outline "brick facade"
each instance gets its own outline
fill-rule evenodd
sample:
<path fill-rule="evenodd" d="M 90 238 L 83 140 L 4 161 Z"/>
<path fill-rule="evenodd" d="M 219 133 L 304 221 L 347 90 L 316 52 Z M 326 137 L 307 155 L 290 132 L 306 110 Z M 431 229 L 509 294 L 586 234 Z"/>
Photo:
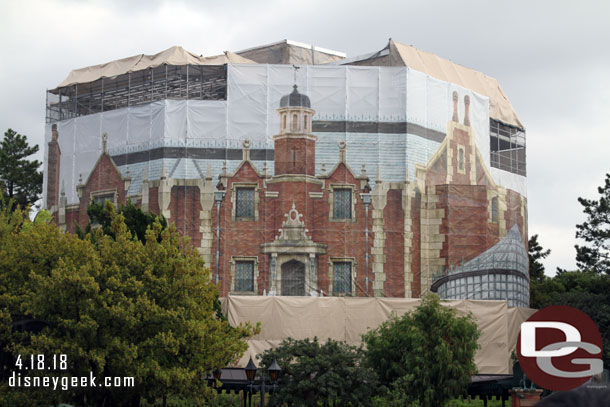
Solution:
<path fill-rule="evenodd" d="M 379 177 L 371 186 L 364 167 L 357 174 L 345 161 L 347 145 L 340 142 L 336 165 L 329 171 L 315 172 L 315 147 L 317 138 L 311 131 L 311 119 L 316 112 L 308 106 L 283 106 L 278 111 L 281 117 L 279 133 L 275 135 L 274 174 L 258 171 L 250 159 L 250 142 L 243 142 L 242 161 L 232 175 L 223 170 L 215 179 L 209 173 L 201 179 L 177 179 L 166 176 L 165 167 L 159 180 L 144 179 L 140 195 L 129 197 L 144 209 L 163 215 L 176 225 L 179 232 L 189 237 L 209 264 L 214 279 L 218 272 L 220 296 L 232 293 L 259 295 L 266 293 L 284 294 L 418 297 L 429 290 L 434 279 L 446 269 L 472 259 L 498 242 L 516 222 L 527 245 L 526 216 L 526 201 L 524 197 L 495 183 L 478 151 L 468 117 L 468 100 L 464 100 L 465 118 L 461 124 L 456 115 L 448 122 L 446 136 L 436 152 L 425 165 L 416 165 L 414 177 L 404 182 L 386 182 Z M 105 149 L 88 178 L 78 186 L 79 205 L 63 206 L 60 198 L 58 223 L 72 232 L 77 222 L 82 229 L 88 222 L 86 208 L 94 197 L 112 194 L 116 203 L 126 203 L 130 178 L 122 175 Z M 52 178 L 54 164 L 59 166 L 60 151 L 49 162 L 48 202 L 53 203 L 59 181 Z M 222 192 L 219 214 L 213 192 Z M 370 199 L 367 228 L 365 200 Z M 453 100 L 455 113 L 459 101 L 456 93 Z"/>

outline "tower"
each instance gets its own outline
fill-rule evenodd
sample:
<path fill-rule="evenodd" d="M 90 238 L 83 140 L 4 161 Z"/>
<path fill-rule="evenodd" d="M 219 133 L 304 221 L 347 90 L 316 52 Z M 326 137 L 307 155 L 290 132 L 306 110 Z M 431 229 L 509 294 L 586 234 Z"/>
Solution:
<path fill-rule="evenodd" d="M 291 93 L 282 97 L 280 101 L 280 106 L 277 110 L 280 117 L 280 126 L 279 133 L 273 137 L 275 150 L 275 176 L 288 175 L 298 175 L 315 176 L 315 144 L 317 137 L 311 133 L 312 118 L 315 113 L 311 106 L 309 97 L 298 92 L 296 83 Z"/>

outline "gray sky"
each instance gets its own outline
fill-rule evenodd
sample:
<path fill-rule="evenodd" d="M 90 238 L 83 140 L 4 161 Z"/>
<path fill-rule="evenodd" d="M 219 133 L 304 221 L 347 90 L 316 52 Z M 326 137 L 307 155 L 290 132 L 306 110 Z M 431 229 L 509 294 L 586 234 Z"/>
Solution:
<path fill-rule="evenodd" d="M 231 1 L 84 1 L 68 0 L 14 1 L 0 0 L 0 131 L 10 128 L 28 136 L 31 143 L 43 144 L 45 105 L 45 89 L 55 87 L 74 69 L 142 53 L 153 54 L 175 45 L 203 55 L 216 55 L 225 50 L 234 51 L 285 39 L 289 39 L 345 52 L 350 56 L 376 51 L 384 47 L 389 37 L 498 78 L 527 130 L 529 234 L 539 234 L 541 244 L 553 252 L 546 262 L 547 274 L 553 274 L 556 267 L 575 268 L 575 225 L 585 219 L 576 197 L 598 198 L 596 189 L 610 170 L 610 48 L 610 2 L 600 1 L 395 1 Z"/>

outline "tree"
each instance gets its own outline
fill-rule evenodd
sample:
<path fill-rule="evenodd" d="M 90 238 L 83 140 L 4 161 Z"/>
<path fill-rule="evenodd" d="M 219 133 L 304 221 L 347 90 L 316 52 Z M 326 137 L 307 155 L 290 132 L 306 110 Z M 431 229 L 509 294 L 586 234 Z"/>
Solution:
<path fill-rule="evenodd" d="M 146 238 L 146 230 L 157 222 L 161 225 L 162 229 L 166 229 L 168 225 L 167 221 L 163 216 L 159 216 L 151 212 L 145 212 L 138 208 L 129 200 L 127 205 L 121 205 L 118 211 L 124 218 L 124 221 L 129 231 L 139 240 L 144 242 Z M 87 233 L 91 233 L 95 225 L 103 231 L 104 235 L 115 237 L 112 230 L 112 214 L 115 210 L 111 203 L 101 203 L 92 202 L 86 211 L 90 220 L 84 232 L 77 226 L 77 234 L 83 239 Z"/>
<path fill-rule="evenodd" d="M 0 146 L 0 189 L 10 200 L 13 199 L 15 204 L 23 208 L 36 202 L 42 191 L 43 173 L 37 170 L 42 164 L 36 160 L 31 161 L 26 158 L 39 151 L 38 145 L 29 146 L 26 136 L 19 134 L 10 128 L 4 133 L 4 137 Z"/>
<path fill-rule="evenodd" d="M 394 316 L 363 336 L 367 349 L 366 356 L 367 364 L 376 370 L 382 384 L 394 390 L 389 395 L 390 400 L 400 396 L 402 404 L 417 403 L 422 407 L 441 407 L 449 400 L 463 394 L 471 380 L 471 376 L 477 372 L 474 358 L 478 345 L 477 341 L 480 333 L 472 315 L 459 316 L 456 310 L 441 305 L 440 300 L 434 294 L 428 294 L 421 299 L 421 303 L 415 310 L 400 317 Z"/>
<path fill-rule="evenodd" d="M 315 406 L 321 405 L 345 406 L 356 405 L 363 406 L 370 405 L 371 398 L 376 388 L 376 377 L 373 370 L 362 365 L 363 350 L 331 339 L 321 345 L 316 337 L 312 342 L 308 339 L 296 340 L 290 338 L 283 341 L 278 347 L 265 351 L 262 356 L 262 367 L 268 368 L 276 357 L 282 370 L 277 390 L 270 399 L 269 405 L 274 406 L 288 405 L 293 406 Z"/>
<path fill-rule="evenodd" d="M 540 281 L 544 279 L 544 274 L 545 268 L 541 261 L 550 255 L 551 251 L 550 249 L 544 250 L 538 241 L 538 235 L 536 234 L 531 236 L 528 242 L 529 271 L 530 277 L 530 282 L 535 281 Z"/>
<path fill-rule="evenodd" d="M 590 200 L 581 197 L 577 199 L 584 208 L 583 211 L 587 216 L 587 220 L 583 223 L 576 226 L 577 230 L 576 237 L 584 240 L 589 245 L 583 246 L 576 245 L 577 257 L 576 255 L 577 267 L 582 271 L 592 271 L 598 273 L 603 273 L 610 274 L 610 174 L 606 174 L 605 185 L 598 188 L 598 193 L 601 195 L 599 200 Z"/>
<path fill-rule="evenodd" d="M 68 365 L 65 371 L 44 371 L 44 375 L 79 377 L 93 375 L 97 377 L 134 377 L 136 387 L 103 388 L 72 388 L 68 391 L 54 392 L 46 390 L 0 388 L 0 404 L 14 402 L 16 393 L 21 393 L 22 405 L 36 405 L 36 397 L 42 406 L 56 402 L 71 402 L 78 405 L 139 406 L 142 398 L 151 401 L 166 394 L 190 398 L 193 404 L 203 404 L 207 389 L 206 374 L 213 369 L 223 367 L 240 357 L 247 347 L 243 339 L 257 332 L 251 325 L 232 328 L 226 320 L 216 318 L 213 304 L 217 289 L 209 280 L 209 274 L 196 250 L 177 234 L 173 226 L 163 229 L 158 221 L 147 230 L 144 242 L 133 238 L 124 222 L 123 216 L 111 210 L 111 237 L 98 228 L 95 239 L 79 239 L 76 235 L 60 232 L 56 225 L 45 221 L 33 224 L 17 210 L 12 214 L 6 211 L 0 213 L 0 339 L 5 339 L 2 351 L 17 354 L 67 355 Z M 44 321 L 50 325 L 39 333 L 20 337 L 9 328 L 13 321 L 32 317 Z"/>

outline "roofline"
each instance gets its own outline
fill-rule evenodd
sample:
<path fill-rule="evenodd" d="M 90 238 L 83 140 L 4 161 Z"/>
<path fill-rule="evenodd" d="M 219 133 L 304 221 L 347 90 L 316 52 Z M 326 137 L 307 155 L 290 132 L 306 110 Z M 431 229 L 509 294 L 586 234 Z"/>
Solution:
<path fill-rule="evenodd" d="M 286 39 L 271 43 L 248 48 L 233 52 L 237 54 L 254 50 L 265 48 L 284 43 L 288 45 L 298 46 L 299 47 L 324 53 L 341 57 L 346 58 L 347 54 L 343 52 L 320 47 L 304 43 Z"/>
<path fill-rule="evenodd" d="M 387 48 L 382 49 L 382 50 L 370 53 L 360 55 L 339 60 L 326 63 L 323 65 L 346 65 L 351 63 L 356 62 L 362 61 L 370 59 L 374 57 L 380 57 L 389 55 L 389 49 Z"/>

